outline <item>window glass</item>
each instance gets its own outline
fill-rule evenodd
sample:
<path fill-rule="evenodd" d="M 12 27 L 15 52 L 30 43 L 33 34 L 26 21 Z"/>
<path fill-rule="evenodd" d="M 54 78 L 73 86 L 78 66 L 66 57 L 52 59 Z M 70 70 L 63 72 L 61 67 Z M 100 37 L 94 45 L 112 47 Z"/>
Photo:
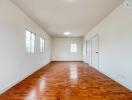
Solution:
<path fill-rule="evenodd" d="M 72 53 L 76 53 L 77 51 L 77 44 L 76 43 L 72 43 L 71 46 L 70 50 Z"/>
<path fill-rule="evenodd" d="M 45 52 L 45 39 L 44 38 L 40 38 L 40 52 L 43 53 Z"/>
<path fill-rule="evenodd" d="M 34 53 L 35 51 L 35 34 L 29 31 L 26 31 L 26 52 L 29 53 Z"/>

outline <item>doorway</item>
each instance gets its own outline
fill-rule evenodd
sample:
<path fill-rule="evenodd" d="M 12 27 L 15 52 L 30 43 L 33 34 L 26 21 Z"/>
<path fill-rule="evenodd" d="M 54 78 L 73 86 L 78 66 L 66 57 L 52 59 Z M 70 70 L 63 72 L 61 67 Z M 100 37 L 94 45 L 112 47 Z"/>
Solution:
<path fill-rule="evenodd" d="M 91 42 L 92 46 L 92 53 L 91 51 L 92 55 L 91 53 L 92 57 L 92 66 L 99 70 L 99 37 L 100 36 L 96 35 L 91 39 L 92 44 Z"/>
<path fill-rule="evenodd" d="M 92 65 L 92 47 L 91 40 L 87 40 L 86 43 L 86 62 L 90 65 Z"/>
<path fill-rule="evenodd" d="M 99 70 L 99 37 L 100 36 L 96 35 L 95 36 L 91 38 L 91 39 L 86 41 L 86 62 L 91 66 L 92 66 L 98 70 Z"/>

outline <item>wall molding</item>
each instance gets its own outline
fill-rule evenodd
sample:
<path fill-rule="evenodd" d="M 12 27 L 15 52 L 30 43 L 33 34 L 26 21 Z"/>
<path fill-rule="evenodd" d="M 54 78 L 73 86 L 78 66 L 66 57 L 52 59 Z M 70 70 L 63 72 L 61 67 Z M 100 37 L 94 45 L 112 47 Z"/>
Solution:
<path fill-rule="evenodd" d="M 34 73 L 38 71 L 42 68 L 47 66 L 47 65 L 51 63 L 51 60 L 43 66 L 32 72 L 26 75 L 22 78 L 18 80 L 16 80 L 10 84 L 2 90 L 1 89 L 0 94 L 2 94 L 10 89 L 14 86 L 16 85 L 30 76 Z"/>
<path fill-rule="evenodd" d="M 125 84 L 119 80 L 113 77 L 107 73 L 99 69 L 100 70 L 95 69 L 100 72 L 111 79 L 119 84 L 125 88 L 126 88 L 130 91 L 132 91 L 132 87 L 126 84 Z"/>

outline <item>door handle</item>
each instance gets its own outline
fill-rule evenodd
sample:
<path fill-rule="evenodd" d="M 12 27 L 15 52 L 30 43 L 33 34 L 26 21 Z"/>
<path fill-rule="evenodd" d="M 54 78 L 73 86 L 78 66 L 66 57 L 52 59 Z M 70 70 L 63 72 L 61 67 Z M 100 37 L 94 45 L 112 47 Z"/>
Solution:
<path fill-rule="evenodd" d="M 98 53 L 100 52 L 95 52 Z"/>

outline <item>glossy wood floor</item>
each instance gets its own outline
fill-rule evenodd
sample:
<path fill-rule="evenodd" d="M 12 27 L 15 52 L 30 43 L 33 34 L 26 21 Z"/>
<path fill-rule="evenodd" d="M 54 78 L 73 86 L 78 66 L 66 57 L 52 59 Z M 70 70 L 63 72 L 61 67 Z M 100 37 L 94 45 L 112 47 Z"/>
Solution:
<path fill-rule="evenodd" d="M 109 78 L 100 73 L 94 69 L 85 64 L 81 62 L 52 62 L 44 68 L 43 68 L 26 79 L 5 93 L 0 96 L 0 100 L 132 100 L 132 92 L 129 91 L 125 88 L 121 86 L 117 83 L 113 81 Z"/>

